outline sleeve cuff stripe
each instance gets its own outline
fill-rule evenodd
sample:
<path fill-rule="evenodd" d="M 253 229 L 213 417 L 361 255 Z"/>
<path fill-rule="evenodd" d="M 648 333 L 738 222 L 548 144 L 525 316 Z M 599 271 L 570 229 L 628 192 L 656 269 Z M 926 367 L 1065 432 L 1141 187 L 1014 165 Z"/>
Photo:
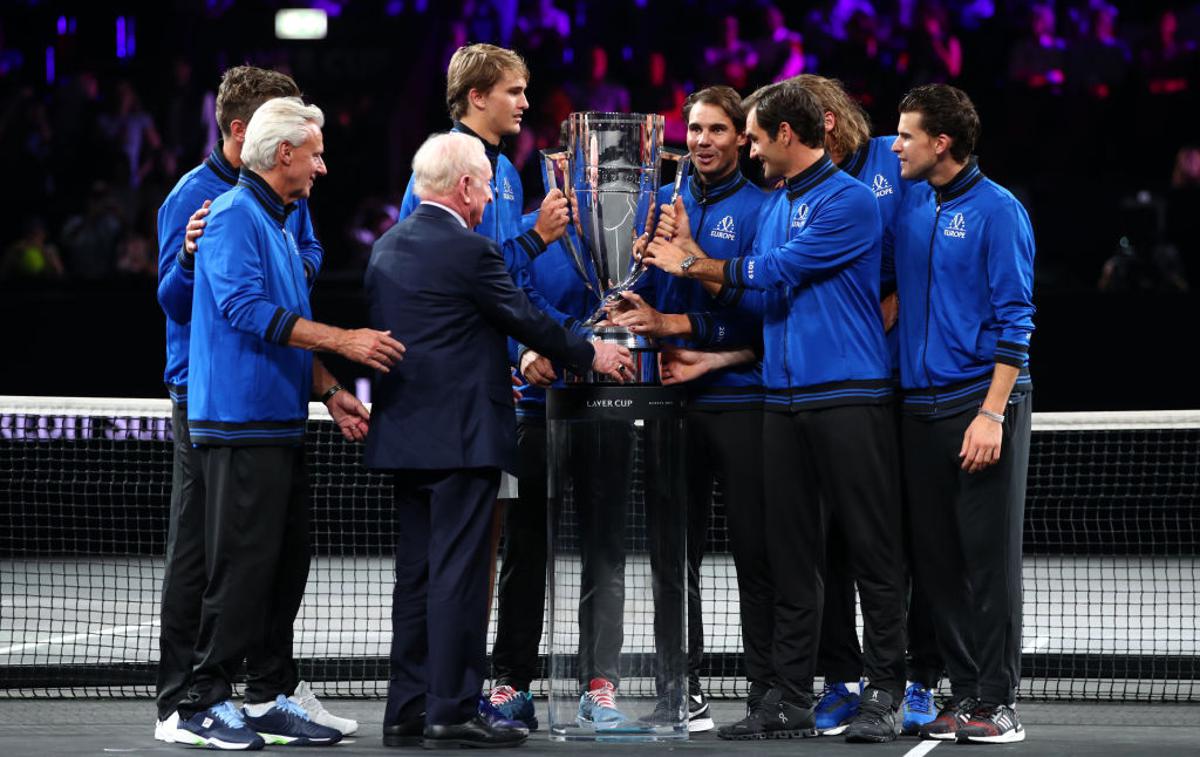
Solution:
<path fill-rule="evenodd" d="M 1014 357 L 998 353 L 994 356 L 996 362 L 1014 367 L 1021 368 L 1025 366 L 1029 361 L 1023 356 L 1019 357 Z"/>
<path fill-rule="evenodd" d="M 1029 346 L 1025 344 L 1002 340 L 997 342 L 997 350 L 1006 350 L 1023 354 L 1028 352 Z"/>
<path fill-rule="evenodd" d="M 741 264 L 741 257 L 737 258 L 732 258 L 726 261 L 724 265 L 724 277 L 726 282 L 734 286 L 741 286 L 740 282 L 738 281 Z"/>
<path fill-rule="evenodd" d="M 194 267 L 194 263 L 195 261 L 194 256 L 185 249 L 181 249 L 178 255 L 177 259 L 180 265 L 185 269 L 191 271 Z"/>
<path fill-rule="evenodd" d="M 286 345 L 295 326 L 299 319 L 299 315 L 288 312 L 282 325 L 279 336 L 277 340 L 279 344 Z"/>
<path fill-rule="evenodd" d="M 277 307 L 270 320 L 264 332 L 264 338 L 268 341 L 277 341 L 277 332 L 281 321 L 283 320 L 287 313 L 282 307 Z"/>
<path fill-rule="evenodd" d="M 527 237 L 538 253 L 542 252 L 548 247 L 537 233 L 532 228 L 526 232 Z"/>

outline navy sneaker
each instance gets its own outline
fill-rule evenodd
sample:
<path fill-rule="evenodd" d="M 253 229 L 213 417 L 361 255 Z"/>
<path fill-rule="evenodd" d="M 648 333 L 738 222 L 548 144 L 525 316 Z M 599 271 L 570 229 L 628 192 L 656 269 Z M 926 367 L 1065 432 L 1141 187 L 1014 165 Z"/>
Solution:
<path fill-rule="evenodd" d="M 837 735 L 843 733 L 852 719 L 859 713 L 860 695 L 850 691 L 844 682 L 835 683 L 826 683 L 814 707 L 816 727 L 820 735 Z"/>
<path fill-rule="evenodd" d="M 529 730 L 524 723 L 507 718 L 500 710 L 493 705 L 486 696 L 481 695 L 478 700 L 477 715 L 488 725 L 494 728 L 510 729 L 522 731 L 528 734 Z"/>
<path fill-rule="evenodd" d="M 918 735 L 921 727 L 933 721 L 937 716 L 937 710 L 932 691 L 919 682 L 914 682 L 906 689 L 900 711 L 901 717 L 901 735 Z"/>
<path fill-rule="evenodd" d="M 245 723 L 240 713 L 234 706 L 232 702 L 227 700 L 195 714 L 188 719 L 180 718 L 173 737 L 174 743 L 225 750 L 262 750 L 265 744 L 264 740 Z"/>
<path fill-rule="evenodd" d="M 335 729 L 315 723 L 301 706 L 280 693 L 270 708 L 265 713 L 256 717 L 243 710 L 245 724 L 258 733 L 266 743 L 274 745 L 318 746 L 335 744 L 342 739 L 342 733 Z"/>
<path fill-rule="evenodd" d="M 534 701 L 532 695 L 529 691 L 519 691 L 508 685 L 501 685 L 493 688 L 488 695 L 488 700 L 502 718 L 522 724 L 530 731 L 537 731 L 538 723 Z"/>

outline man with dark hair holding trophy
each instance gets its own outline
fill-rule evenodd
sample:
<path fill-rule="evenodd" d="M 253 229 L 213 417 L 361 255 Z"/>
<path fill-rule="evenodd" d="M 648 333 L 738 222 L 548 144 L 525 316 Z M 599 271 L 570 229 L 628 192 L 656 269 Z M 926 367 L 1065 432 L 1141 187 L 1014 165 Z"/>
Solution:
<path fill-rule="evenodd" d="M 851 547 L 859 557 L 853 573 L 861 591 L 867 638 L 865 667 L 870 680 L 860 711 L 845 733 L 848 741 L 883 742 L 895 739 L 895 714 L 904 683 L 904 590 L 901 571 L 900 512 L 891 494 L 898 484 L 898 463 L 889 366 L 879 305 L 881 234 L 878 205 L 870 189 L 837 169 L 824 151 L 824 117 L 818 101 L 803 88 L 787 83 L 762 88 L 747 99 L 751 155 L 762 161 L 767 180 L 785 179 L 785 186 L 763 206 L 753 255 L 724 260 L 708 258 L 694 240 L 654 239 L 647 250 L 644 262 L 673 275 L 723 285 L 721 300 L 745 299 L 762 307 L 763 370 L 766 393 L 763 446 L 765 508 L 762 524 L 775 591 L 771 689 L 752 703 L 747 718 L 718 730 L 727 739 L 789 738 L 815 735 L 812 689 L 820 629 L 823 508 L 836 508 L 853 523 Z M 663 372 L 676 377 L 668 359 Z"/>
<path fill-rule="evenodd" d="M 700 566 L 711 509 L 714 478 L 722 484 L 737 574 L 747 673 L 753 687 L 768 687 L 773 591 L 765 558 L 764 534 L 758 527 L 762 519 L 762 367 L 757 361 L 714 372 L 689 386 L 688 493 L 683 514 L 657 502 L 653 511 L 667 517 L 686 517 L 688 726 L 691 732 L 711 730 L 714 726 L 698 677 L 703 649 L 700 579 Z M 679 228 L 678 236 L 700 239 L 711 256 L 724 259 L 750 254 L 758 221 L 758 213 L 766 195 L 742 175 L 738 165 L 740 149 L 746 144 L 745 115 L 740 95 L 728 86 L 713 86 L 691 94 L 683 105 L 691 173 L 677 199 L 691 220 L 689 228 Z M 743 330 L 761 330 L 761 319 L 717 302 L 699 282 L 688 282 L 651 269 L 645 288 L 624 294 L 624 303 L 612 309 L 611 322 L 639 334 L 702 348 L 724 348 L 730 333 L 719 321 L 727 317 L 744 321 Z M 655 604 L 664 607 L 677 603 L 684 588 L 660 579 L 662 571 L 655 571 Z M 682 696 L 664 689 L 659 680 L 659 701 L 651 720 L 671 720 Z M 681 648 L 670 622 L 656 624 L 656 645 L 660 655 Z M 658 198 L 669 216 L 674 186 L 662 187 Z M 674 543 L 669 539 L 653 539 L 657 557 Z M 654 529 L 660 519 L 651 517 L 647 524 Z"/>

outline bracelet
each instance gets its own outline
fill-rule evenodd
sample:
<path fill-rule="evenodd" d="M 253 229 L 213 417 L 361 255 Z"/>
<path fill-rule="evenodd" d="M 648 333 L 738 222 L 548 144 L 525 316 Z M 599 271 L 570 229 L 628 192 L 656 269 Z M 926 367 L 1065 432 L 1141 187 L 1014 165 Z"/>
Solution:
<path fill-rule="evenodd" d="M 345 388 L 339 383 L 335 383 L 334 385 L 324 392 L 320 398 L 320 403 L 326 403 L 338 392 L 343 390 Z"/>
<path fill-rule="evenodd" d="M 1005 417 L 1004 415 L 992 412 L 980 407 L 978 411 L 978 415 L 982 416 L 992 421 L 1002 425 L 1005 421 Z"/>

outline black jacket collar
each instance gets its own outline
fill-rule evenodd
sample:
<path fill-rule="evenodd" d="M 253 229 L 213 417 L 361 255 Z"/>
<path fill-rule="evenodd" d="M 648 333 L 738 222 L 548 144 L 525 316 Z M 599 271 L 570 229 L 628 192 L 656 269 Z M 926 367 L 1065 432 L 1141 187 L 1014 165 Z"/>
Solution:
<path fill-rule="evenodd" d="M 746 184 L 747 180 L 741 173 L 740 168 L 736 167 L 731 173 L 714 184 L 708 184 L 702 181 L 699 174 L 693 167 L 689 181 L 689 186 L 693 199 L 701 206 L 712 205 L 734 194 Z"/>
<path fill-rule="evenodd" d="M 837 164 L 838 168 L 853 177 L 857 178 L 864 167 L 867 159 L 870 147 L 869 139 L 866 143 L 845 157 L 841 162 Z"/>
<path fill-rule="evenodd" d="M 941 187 L 933 187 L 937 196 L 939 204 L 953 200 L 963 195 L 985 177 L 979 168 L 976 156 L 971 156 L 966 164 L 948 183 Z"/>
<path fill-rule="evenodd" d="M 287 216 L 297 208 L 296 202 L 285 204 L 281 198 L 262 177 L 247 167 L 242 167 L 237 184 L 247 188 L 267 213 L 275 220 L 282 225 L 286 220 Z"/>
<path fill-rule="evenodd" d="M 236 184 L 238 180 L 238 169 L 234 168 L 228 161 L 223 152 L 223 140 L 219 140 L 203 163 L 211 170 L 223 181 L 232 186 Z"/>
<path fill-rule="evenodd" d="M 484 147 L 494 175 L 497 168 L 498 159 L 501 153 L 502 147 L 501 143 L 494 144 L 490 143 L 463 123 L 455 120 L 452 130 L 472 136 L 480 140 Z"/>
<path fill-rule="evenodd" d="M 785 185 L 788 193 L 789 202 L 809 191 L 837 172 L 838 168 L 832 162 L 826 152 L 815 163 L 803 171 L 787 180 Z"/>

